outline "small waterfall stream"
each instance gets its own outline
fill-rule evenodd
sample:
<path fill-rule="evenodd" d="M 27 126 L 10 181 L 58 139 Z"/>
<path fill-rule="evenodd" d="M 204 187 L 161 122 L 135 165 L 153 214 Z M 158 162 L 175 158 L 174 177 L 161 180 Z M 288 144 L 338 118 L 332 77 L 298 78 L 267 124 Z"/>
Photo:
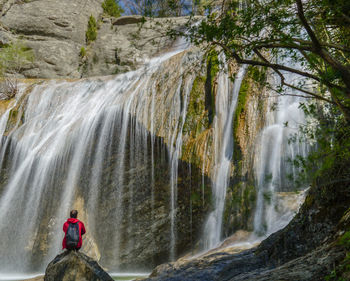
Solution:
<path fill-rule="evenodd" d="M 227 69 L 225 69 L 219 74 L 216 107 L 216 115 L 214 121 L 214 140 L 215 162 L 213 172 L 213 197 L 214 209 L 210 214 L 205 225 L 204 238 L 204 249 L 210 249 L 218 245 L 221 241 L 222 220 L 223 216 L 226 192 L 231 172 L 233 149 L 233 118 L 242 81 L 246 72 L 247 65 L 240 66 L 240 68 L 236 76 L 233 86 L 227 74 Z"/>
<path fill-rule="evenodd" d="M 296 92 L 288 88 L 285 96 L 280 96 L 273 98 L 269 98 L 269 107 L 266 116 L 266 124 L 261 133 L 256 147 L 255 156 L 255 171 L 258 192 L 256 208 L 254 219 L 254 231 L 259 236 L 267 236 L 286 226 L 296 213 L 279 209 L 277 194 L 282 192 L 286 192 L 299 194 L 295 200 L 297 205 L 301 205 L 303 198 L 303 191 L 307 187 L 303 186 L 294 186 L 293 180 L 297 176 L 298 170 L 292 163 L 296 156 L 306 157 L 310 148 L 310 144 L 303 142 L 299 142 L 297 137 L 295 142 L 290 140 L 294 137 L 300 135 L 299 130 L 299 126 L 305 123 L 305 117 L 303 111 L 299 108 L 300 102 L 306 101 L 294 95 Z M 292 75 L 287 75 L 290 80 L 298 79 Z"/>

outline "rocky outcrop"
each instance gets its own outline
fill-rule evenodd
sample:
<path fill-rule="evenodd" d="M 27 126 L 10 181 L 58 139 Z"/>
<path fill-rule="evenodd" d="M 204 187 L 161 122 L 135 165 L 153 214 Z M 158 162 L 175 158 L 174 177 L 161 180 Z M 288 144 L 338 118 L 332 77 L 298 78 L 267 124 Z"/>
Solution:
<path fill-rule="evenodd" d="M 105 75 L 121 73 L 136 69 L 153 57 L 170 49 L 175 42 L 171 40 L 165 35 L 166 29 L 173 25 L 177 26 L 185 23 L 187 18 L 155 19 L 146 18 L 142 22 L 138 16 L 133 17 L 129 16 L 118 19 L 110 18 L 103 18 L 99 23 L 99 27 L 96 41 L 92 42 L 87 48 L 87 55 L 81 61 L 80 70 L 82 77 Z"/>
<path fill-rule="evenodd" d="M 46 0 L 24 1 L 0 0 L 0 46 L 20 39 L 28 47 L 34 50 L 35 62 L 23 69 L 19 75 L 34 78 L 75 78 L 115 74 L 135 69 L 152 57 L 170 47 L 173 41 L 165 37 L 165 30 L 170 26 L 180 26 L 186 22 L 186 18 L 160 19 L 154 20 L 136 16 L 121 17 L 117 19 L 103 15 L 103 11 L 101 6 L 102 0 L 78 0 L 74 1 L 64 0 Z M 97 40 L 88 44 L 85 37 L 90 14 L 97 20 Z M 87 53 L 81 53 L 82 47 Z"/>
<path fill-rule="evenodd" d="M 77 280 L 82 281 L 113 281 L 112 277 L 100 267 L 98 263 L 89 257 L 82 253 L 74 251 L 65 251 L 65 252 L 55 257 L 53 261 L 50 262 L 46 269 L 45 274 L 44 281 L 73 281 Z"/>
<path fill-rule="evenodd" d="M 40 0 L 36 1 L 18 1 L 14 2 L 10 5 L 11 1 L 7 1 L 3 7 L 8 7 L 2 9 L 2 15 L 0 19 L 1 26 L 6 30 L 7 37 L 13 40 L 22 40 L 29 48 L 33 49 L 35 56 L 34 64 L 23 70 L 21 74 L 26 77 L 39 77 L 43 78 L 66 77 L 81 77 L 78 71 L 79 61 L 79 53 L 81 46 L 85 44 L 85 35 L 88 19 L 90 15 L 97 17 L 102 13 L 101 0 L 92 0 L 86 1 L 82 0 L 74 1 L 64 0 L 60 1 L 52 0 Z"/>

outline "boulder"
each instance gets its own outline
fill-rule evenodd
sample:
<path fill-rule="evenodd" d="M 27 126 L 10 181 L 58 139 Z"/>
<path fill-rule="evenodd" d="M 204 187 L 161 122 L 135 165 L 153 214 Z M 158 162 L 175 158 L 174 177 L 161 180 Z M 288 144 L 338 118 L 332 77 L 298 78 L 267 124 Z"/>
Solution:
<path fill-rule="evenodd" d="M 130 24 L 141 23 L 144 19 L 144 17 L 135 15 L 133 16 L 123 16 L 115 19 L 112 23 L 114 25 L 125 25 Z"/>
<path fill-rule="evenodd" d="M 61 254 L 56 256 L 53 261 L 50 262 L 46 269 L 45 274 L 44 281 L 73 281 L 77 280 L 82 281 L 113 281 L 113 278 L 99 266 L 99 264 L 91 258 L 80 252 L 74 251 L 66 251 Z"/>

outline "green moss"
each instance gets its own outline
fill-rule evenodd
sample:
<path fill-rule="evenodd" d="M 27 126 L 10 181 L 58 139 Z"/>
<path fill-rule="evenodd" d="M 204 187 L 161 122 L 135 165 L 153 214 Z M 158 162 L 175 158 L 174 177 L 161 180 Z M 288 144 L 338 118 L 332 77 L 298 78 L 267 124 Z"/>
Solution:
<path fill-rule="evenodd" d="M 344 232 L 346 233 L 342 235 L 339 240 L 338 244 L 343 246 L 348 249 L 350 249 L 350 230 L 346 232 Z"/>
<path fill-rule="evenodd" d="M 84 58 L 86 55 L 86 49 L 83 47 L 81 47 L 80 54 L 79 54 L 81 58 Z"/>
<path fill-rule="evenodd" d="M 304 205 L 307 207 L 311 207 L 313 205 L 314 201 L 314 197 L 312 195 L 308 195 L 305 200 Z"/>
<path fill-rule="evenodd" d="M 198 75 L 194 81 L 191 90 L 186 119 L 183 130 L 184 133 L 192 133 L 196 135 L 204 129 L 202 128 L 207 128 L 208 124 L 208 120 L 202 116 L 205 109 L 204 101 L 203 97 L 205 78 Z"/>
<path fill-rule="evenodd" d="M 324 280 L 329 281 L 345 281 L 349 280 L 350 270 L 350 253 L 347 253 L 343 261 L 336 267 L 331 271 L 329 275 L 325 276 Z"/>
<path fill-rule="evenodd" d="M 183 143 L 182 151 L 183 153 L 183 160 L 198 165 L 200 164 L 202 155 L 198 155 L 198 151 L 202 151 L 199 146 L 203 145 L 203 142 L 207 142 L 205 132 L 209 126 L 208 114 L 206 114 L 204 94 L 205 81 L 205 77 L 199 76 L 194 80 L 190 94 L 186 118 L 183 129 L 183 134 L 188 137 L 187 141 Z"/>
<path fill-rule="evenodd" d="M 87 43 L 89 43 L 95 40 L 96 40 L 97 36 L 97 25 L 96 20 L 91 14 L 88 23 L 88 27 L 86 33 L 86 39 Z"/>
<path fill-rule="evenodd" d="M 207 111 L 210 126 L 212 124 L 215 114 L 215 84 L 214 82 L 219 71 L 220 67 L 220 60 L 219 62 L 217 51 L 213 50 L 207 54 L 207 59 L 206 63 L 207 67 L 207 71 L 205 85 L 205 107 Z"/>
<path fill-rule="evenodd" d="M 210 74 L 212 81 L 211 81 L 212 83 L 218 73 L 220 69 L 220 62 L 218 57 L 218 53 L 214 50 L 212 50 L 212 51 L 208 53 L 207 58 L 207 66 L 210 62 L 211 65 Z"/>
<path fill-rule="evenodd" d="M 230 190 L 227 196 L 226 205 L 225 203 L 224 219 L 227 235 L 231 234 L 238 229 L 242 229 L 251 230 L 252 227 L 249 223 L 249 219 L 255 206 L 256 198 L 256 190 L 253 184 L 246 182 L 241 181 L 237 183 L 229 188 Z"/>
<path fill-rule="evenodd" d="M 8 135 L 14 128 L 23 124 L 24 120 L 24 112 L 18 107 L 16 107 L 10 110 L 8 119 L 5 132 L 5 135 Z"/>

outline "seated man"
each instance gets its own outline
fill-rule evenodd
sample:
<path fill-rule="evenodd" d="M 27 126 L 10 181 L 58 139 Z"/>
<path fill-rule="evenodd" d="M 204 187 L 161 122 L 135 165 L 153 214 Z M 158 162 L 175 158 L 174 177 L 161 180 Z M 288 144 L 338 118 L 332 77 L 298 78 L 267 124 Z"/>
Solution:
<path fill-rule="evenodd" d="M 77 219 L 78 211 L 73 209 L 70 213 L 70 219 L 69 217 L 63 226 L 63 230 L 65 233 L 65 235 L 62 243 L 63 249 L 72 250 L 78 250 L 81 248 L 82 244 L 82 237 L 86 232 L 85 227 L 83 223 Z"/>

